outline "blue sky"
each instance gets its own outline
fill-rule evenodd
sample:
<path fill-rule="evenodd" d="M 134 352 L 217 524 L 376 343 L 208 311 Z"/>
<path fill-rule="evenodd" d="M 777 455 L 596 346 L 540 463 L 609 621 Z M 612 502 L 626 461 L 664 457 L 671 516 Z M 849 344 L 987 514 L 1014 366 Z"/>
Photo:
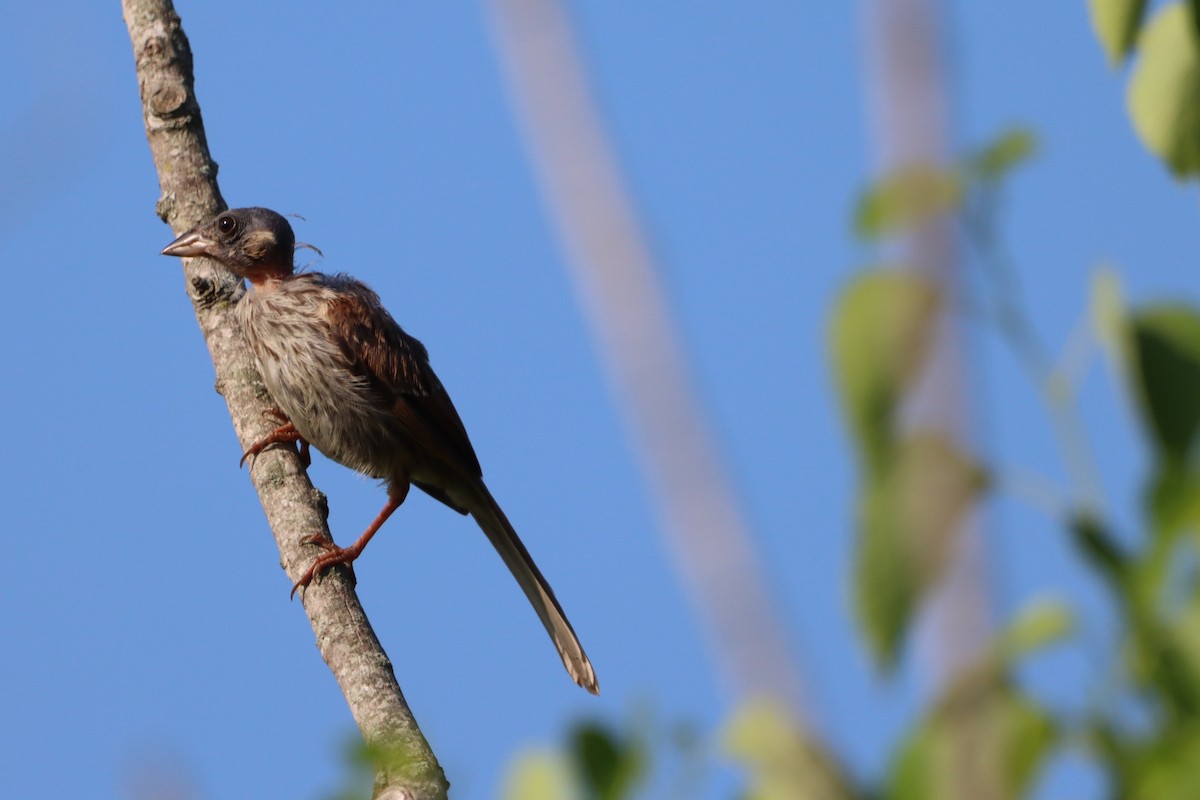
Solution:
<path fill-rule="evenodd" d="M 490 486 L 549 577 L 595 663 L 605 694 L 594 700 L 567 680 L 533 613 L 473 524 L 415 494 L 378 536 L 357 568 L 360 593 L 413 709 L 461 798 L 491 798 L 516 750 L 559 739 L 572 720 L 587 716 L 623 722 L 640 710 L 714 729 L 731 710 L 657 531 L 653 506 L 585 326 L 508 103 L 483 6 L 469 3 L 394 3 L 375 6 L 179 1 L 194 53 L 198 95 L 225 199 L 302 215 L 297 236 L 324 250 L 314 269 L 352 272 L 375 288 L 404 327 L 424 341 L 470 432 Z M 0 33 L 0 334 L 5 342 L 0 400 L 5 557 L 0 682 L 6 689 L 0 769 L 6 796 L 125 797 L 132 777 L 157 764 L 179 772 L 200 797 L 317 797 L 336 786 L 352 722 L 315 648 L 246 475 L 181 279 L 178 261 L 156 255 L 173 235 L 153 214 L 158 187 L 142 126 L 131 52 L 117 3 L 9 4 Z M 858 3 L 613 3 L 590 0 L 570 6 L 596 92 L 661 264 L 695 372 L 806 672 L 818 730 L 861 776 L 879 776 L 897 734 L 920 708 L 920 679 L 910 662 L 891 683 L 876 675 L 853 629 L 848 586 L 854 470 L 829 381 L 824 331 L 833 297 L 870 253 L 848 235 L 853 198 L 871 174 Z M 1037 131 L 1043 152 L 1011 185 L 1005 223 L 1037 329 L 1056 350 L 1086 312 L 1088 277 L 1099 262 L 1118 265 L 1132 299 L 1193 292 L 1196 192 L 1173 181 L 1136 140 L 1124 111 L 1123 77 L 1109 70 L 1089 28 L 1084 3 L 946 3 L 957 141 L 974 146 L 1015 122 Z M 989 512 L 990 590 L 1001 618 L 1032 596 L 1053 592 L 1080 605 L 1085 617 L 1080 641 L 1029 664 L 1026 684 L 1059 711 L 1082 709 L 1106 648 L 1103 601 L 1050 520 L 1003 497 Z M 1062 478 L 1036 392 L 990 331 L 972 330 L 980 441 L 1000 468 Z M 1126 400 L 1098 362 L 1085 380 L 1083 411 L 1117 518 L 1133 527 L 1144 455 Z M 385 500 L 378 486 L 318 457 L 311 476 L 330 498 L 332 528 L 341 541 L 357 535 Z M 1065 759 L 1045 777 L 1044 796 L 1099 797 L 1099 783 L 1079 759 Z"/>

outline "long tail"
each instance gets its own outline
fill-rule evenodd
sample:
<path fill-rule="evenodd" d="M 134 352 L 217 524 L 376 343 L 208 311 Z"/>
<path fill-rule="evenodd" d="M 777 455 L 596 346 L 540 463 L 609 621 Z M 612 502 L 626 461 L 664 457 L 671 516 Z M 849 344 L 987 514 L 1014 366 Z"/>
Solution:
<path fill-rule="evenodd" d="M 485 486 L 480 481 L 477 485 L 476 501 L 470 504 L 470 512 L 497 551 L 528 598 L 554 643 L 571 678 L 580 686 L 593 694 L 599 694 L 599 689 L 594 670 L 577 637 L 550 587 L 501 509 Z"/>

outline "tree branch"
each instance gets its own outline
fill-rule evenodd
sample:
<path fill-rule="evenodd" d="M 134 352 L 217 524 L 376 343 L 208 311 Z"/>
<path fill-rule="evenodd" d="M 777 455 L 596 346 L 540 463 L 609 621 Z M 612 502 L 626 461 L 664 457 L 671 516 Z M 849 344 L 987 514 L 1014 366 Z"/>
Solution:
<path fill-rule="evenodd" d="M 743 510 L 731 484 L 706 413 L 699 401 L 677 326 L 659 278 L 660 271 L 638 218 L 587 82 L 564 5 L 556 0 L 489 0 L 488 7 L 513 98 L 542 190 L 569 255 L 567 260 L 611 380 L 622 403 L 664 522 L 663 530 L 695 609 L 705 626 L 718 664 L 740 698 L 766 696 L 786 705 L 799 721 L 806 716 L 801 670 L 792 653 L 778 599 L 772 595 Z"/>
<path fill-rule="evenodd" d="M 345 570 L 338 568 L 305 591 L 301 598 L 319 649 L 345 697 L 361 733 L 374 752 L 387 753 L 377 775 L 376 795 L 391 798 L 445 798 L 449 787 L 444 774 L 405 701 L 388 658 L 373 631 Z M 170 0 L 123 0 L 123 11 L 133 47 L 147 135 L 162 189 L 156 212 L 177 234 L 227 208 L 216 183 L 217 165 L 211 160 L 194 91 L 191 50 Z M 211 259 L 184 259 L 187 289 L 216 370 L 218 392 L 224 396 L 242 449 L 268 433 L 273 425 L 264 414 L 272 405 L 232 310 L 243 289 L 241 281 Z M 313 487 L 293 450 L 273 447 L 258 457 L 249 472 L 280 551 L 282 563 L 290 580 L 296 581 L 317 555 L 316 547 L 302 543 L 305 536 L 328 533 L 325 497 Z"/>

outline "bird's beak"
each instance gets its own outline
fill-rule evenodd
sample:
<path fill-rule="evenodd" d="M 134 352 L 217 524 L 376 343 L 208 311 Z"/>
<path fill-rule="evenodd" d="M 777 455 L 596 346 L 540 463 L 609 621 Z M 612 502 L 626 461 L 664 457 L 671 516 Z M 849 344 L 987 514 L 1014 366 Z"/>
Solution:
<path fill-rule="evenodd" d="M 162 255 L 170 256 L 191 257 L 204 255 L 208 254 L 212 242 L 203 235 L 199 228 L 192 228 L 180 236 L 161 251 Z"/>

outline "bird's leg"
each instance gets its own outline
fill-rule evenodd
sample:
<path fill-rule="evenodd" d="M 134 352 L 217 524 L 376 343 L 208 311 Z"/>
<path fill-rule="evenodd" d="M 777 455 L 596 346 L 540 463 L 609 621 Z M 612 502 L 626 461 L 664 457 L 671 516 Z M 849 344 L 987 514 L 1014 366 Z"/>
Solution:
<path fill-rule="evenodd" d="M 243 466 L 246 460 L 253 456 L 257 456 L 264 448 L 277 443 L 300 443 L 299 456 L 303 470 L 307 469 L 311 463 L 310 447 L 308 442 L 304 439 L 284 413 L 277 407 L 264 412 L 282 424 L 271 433 L 256 442 L 243 454 L 239 463 L 239 467 Z"/>
<path fill-rule="evenodd" d="M 392 514 L 400 507 L 407 495 L 410 485 L 406 476 L 401 480 L 393 480 L 389 485 L 389 499 L 383 508 L 360 537 L 350 547 L 342 548 L 331 541 L 315 537 L 306 537 L 305 542 L 315 544 L 325 548 L 326 552 L 319 556 L 294 585 L 291 592 L 292 597 L 300 587 L 306 587 L 325 570 L 336 565 L 343 564 L 352 567 L 352 563 L 362 552 L 369 541 Z"/>

